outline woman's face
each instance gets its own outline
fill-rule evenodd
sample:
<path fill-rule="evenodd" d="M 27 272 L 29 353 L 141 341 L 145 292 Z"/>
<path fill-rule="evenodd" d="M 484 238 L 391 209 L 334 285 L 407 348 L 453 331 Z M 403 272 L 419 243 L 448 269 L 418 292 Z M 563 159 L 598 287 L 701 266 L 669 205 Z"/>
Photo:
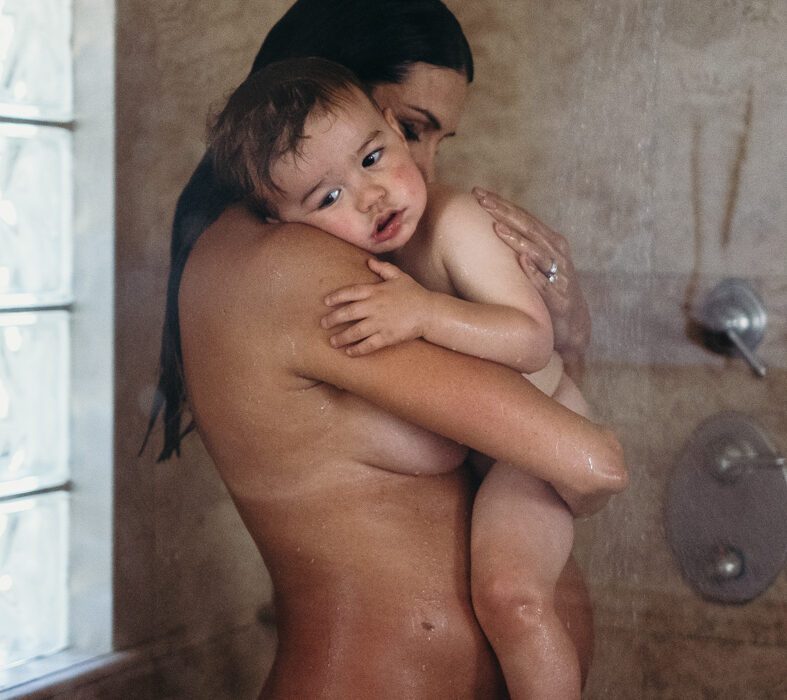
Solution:
<path fill-rule="evenodd" d="M 382 84 L 373 88 L 373 95 L 381 109 L 390 108 L 396 117 L 407 140 L 411 154 L 427 182 L 433 181 L 435 176 L 435 162 L 439 147 L 444 139 L 455 135 L 464 106 L 467 92 L 467 81 L 464 74 L 452 69 L 438 67 L 425 63 L 415 63 L 410 68 L 403 82 Z"/>

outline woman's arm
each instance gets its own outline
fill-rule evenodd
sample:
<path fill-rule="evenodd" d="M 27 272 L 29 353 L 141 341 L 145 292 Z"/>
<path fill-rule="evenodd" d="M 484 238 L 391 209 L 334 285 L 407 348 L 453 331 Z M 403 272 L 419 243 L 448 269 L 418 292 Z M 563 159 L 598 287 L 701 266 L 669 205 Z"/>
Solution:
<path fill-rule="evenodd" d="M 276 285 L 265 285 L 263 298 L 257 290 L 258 302 L 275 311 L 274 322 L 288 337 L 290 371 L 299 376 L 333 385 L 372 402 L 398 416 L 498 459 L 513 463 L 529 473 L 555 485 L 577 516 L 594 512 L 613 494 L 623 489 L 627 479 L 621 448 L 612 433 L 554 402 L 508 368 L 419 341 L 408 342 L 355 359 L 329 345 L 330 333 L 318 324 L 324 313 L 324 298 L 331 290 L 356 282 L 373 282 L 372 274 L 366 264 L 366 254 L 326 234 L 292 225 L 278 228 L 274 243 L 264 254 L 264 270 L 258 270 L 248 279 L 260 289 L 259 281 L 275 275 Z M 260 337 L 261 345 L 271 340 Z"/>
<path fill-rule="evenodd" d="M 581 374 L 584 354 L 590 342 L 591 322 L 587 304 L 578 281 L 568 242 L 563 236 L 549 228 L 529 213 L 494 194 L 476 187 L 473 192 L 481 206 L 496 220 L 495 231 L 518 255 L 522 270 L 540 293 L 551 315 L 555 340 L 555 349 L 562 355 L 568 372 L 577 380 Z M 548 283 L 548 273 L 554 261 L 557 266 L 557 275 L 553 283 Z"/>

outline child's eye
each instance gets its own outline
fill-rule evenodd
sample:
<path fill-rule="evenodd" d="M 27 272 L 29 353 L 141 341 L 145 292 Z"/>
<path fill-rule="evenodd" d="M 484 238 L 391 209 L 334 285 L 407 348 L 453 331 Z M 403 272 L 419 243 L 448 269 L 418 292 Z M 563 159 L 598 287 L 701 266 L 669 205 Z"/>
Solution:
<path fill-rule="evenodd" d="M 383 150 L 384 149 L 380 148 L 365 156 L 362 162 L 362 167 L 366 168 L 370 167 L 378 162 L 382 156 Z"/>
<path fill-rule="evenodd" d="M 328 193 L 324 199 L 319 203 L 318 209 L 323 209 L 328 207 L 335 203 L 338 199 L 340 195 L 340 190 L 336 189 Z"/>
<path fill-rule="evenodd" d="M 420 141 L 420 137 L 416 130 L 414 125 L 410 122 L 400 121 L 399 123 L 402 130 L 404 136 L 407 141 L 413 141 L 417 142 Z"/>

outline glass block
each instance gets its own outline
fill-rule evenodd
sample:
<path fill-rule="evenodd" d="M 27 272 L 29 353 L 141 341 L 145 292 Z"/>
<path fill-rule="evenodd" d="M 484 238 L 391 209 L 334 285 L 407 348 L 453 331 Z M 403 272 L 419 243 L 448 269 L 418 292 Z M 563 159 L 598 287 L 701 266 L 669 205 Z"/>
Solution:
<path fill-rule="evenodd" d="M 0 114 L 20 118 L 61 121 L 70 119 L 72 112 L 71 8 L 71 0 L 1 0 L 0 8 Z"/>
<path fill-rule="evenodd" d="M 0 124 L 0 309 L 68 303 L 71 299 L 72 241 L 71 133 L 64 129 L 17 124 Z"/>
<path fill-rule="evenodd" d="M 68 494 L 61 492 L 54 492 L 33 497 L 0 501 L 0 681 L 3 670 L 37 657 L 48 655 L 64 649 L 68 642 L 68 569 L 69 509 Z"/>
<path fill-rule="evenodd" d="M 60 485 L 69 478 L 69 373 L 70 359 L 69 316 L 63 310 L 35 313 L 20 312 L 0 314 L 0 497 Z"/>

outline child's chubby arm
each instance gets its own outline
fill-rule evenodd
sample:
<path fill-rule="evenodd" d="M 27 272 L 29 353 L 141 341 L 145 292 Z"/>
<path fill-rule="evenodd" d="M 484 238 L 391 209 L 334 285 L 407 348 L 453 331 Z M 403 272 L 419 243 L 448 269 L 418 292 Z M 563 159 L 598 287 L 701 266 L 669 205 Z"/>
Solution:
<path fill-rule="evenodd" d="M 440 294 L 431 313 L 432 323 L 425 338 L 436 344 L 497 362 L 522 372 L 531 373 L 546 367 L 553 351 L 553 334 L 549 312 L 538 292 L 522 273 L 516 258 L 509 247 L 495 235 L 490 215 L 479 207 L 471 195 L 436 186 L 429 189 L 429 203 L 424 224 L 429 230 L 432 244 L 459 298 Z"/>
<path fill-rule="evenodd" d="M 349 355 L 360 356 L 393 344 L 419 338 L 462 353 L 494 361 L 522 372 L 533 373 L 546 366 L 552 354 L 553 338 L 549 313 L 540 296 L 521 271 L 514 254 L 494 233 L 491 218 L 470 195 L 456 193 L 445 188 L 432 188 L 428 207 L 418 235 L 426 237 L 430 246 L 439 249 L 428 253 L 420 247 L 417 254 L 429 254 L 439 260 L 459 297 L 430 291 L 395 266 L 372 258 L 368 260 L 369 268 L 383 280 L 379 283 L 357 285 L 337 290 L 326 297 L 326 305 L 336 308 L 321 321 L 323 328 L 330 329 L 349 322 L 354 324 L 331 336 L 333 347 L 343 347 Z"/>
<path fill-rule="evenodd" d="M 321 319 L 321 327 L 329 330 L 348 323 L 353 323 L 330 336 L 330 344 L 336 348 L 344 348 L 348 355 L 358 357 L 395 344 L 425 337 L 435 293 L 428 290 L 394 265 L 369 257 L 367 265 L 382 281 L 372 283 L 356 284 L 336 290 L 325 297 L 325 304 L 336 309 Z"/>

